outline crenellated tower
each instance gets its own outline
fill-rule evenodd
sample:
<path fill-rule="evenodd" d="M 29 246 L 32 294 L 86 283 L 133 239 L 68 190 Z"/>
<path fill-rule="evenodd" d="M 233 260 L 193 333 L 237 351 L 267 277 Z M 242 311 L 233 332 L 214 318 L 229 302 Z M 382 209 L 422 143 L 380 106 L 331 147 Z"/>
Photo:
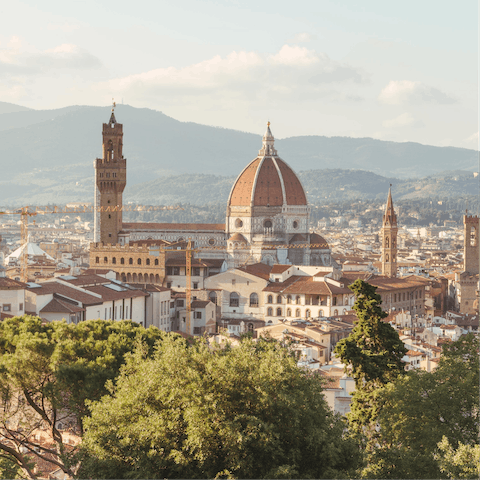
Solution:
<path fill-rule="evenodd" d="M 385 212 L 383 217 L 382 236 L 382 274 L 388 277 L 397 277 L 397 236 L 398 230 L 396 213 L 393 206 L 393 202 L 391 192 L 391 188 L 390 186 Z"/>
<path fill-rule="evenodd" d="M 95 208 L 96 206 L 94 233 L 94 241 L 113 244 L 118 244 L 118 235 L 122 228 L 122 211 L 117 209 L 123 205 L 123 192 L 126 185 L 126 160 L 123 156 L 123 125 L 117 122 L 114 113 L 115 104 L 114 102 L 109 122 L 103 124 L 102 134 L 103 138 L 103 157 L 95 159 Z M 102 207 L 101 211 L 97 211 L 98 207 Z"/>

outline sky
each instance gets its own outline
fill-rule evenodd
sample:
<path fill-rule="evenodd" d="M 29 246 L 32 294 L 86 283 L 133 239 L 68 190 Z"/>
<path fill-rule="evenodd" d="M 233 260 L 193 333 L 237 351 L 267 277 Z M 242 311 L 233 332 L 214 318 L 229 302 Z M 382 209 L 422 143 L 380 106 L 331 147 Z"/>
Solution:
<path fill-rule="evenodd" d="M 479 16 L 477 0 L 405 0 L 398 2 L 379 0 L 298 0 L 294 1 L 230 0 L 218 1 L 196 0 L 115 0 L 10 1 L 0 5 L 0 100 L 36 109 L 51 109 L 72 105 L 107 105 L 115 102 L 159 110 L 175 119 L 262 134 L 269 119 L 274 136 L 281 138 L 302 135 L 369 137 L 400 142 L 410 141 L 433 145 L 478 149 L 478 112 Z"/>

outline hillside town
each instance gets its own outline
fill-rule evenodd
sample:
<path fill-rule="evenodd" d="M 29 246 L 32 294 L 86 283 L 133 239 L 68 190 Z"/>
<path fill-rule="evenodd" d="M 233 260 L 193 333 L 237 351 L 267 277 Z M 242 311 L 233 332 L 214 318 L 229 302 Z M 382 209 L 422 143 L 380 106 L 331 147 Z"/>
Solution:
<path fill-rule="evenodd" d="M 356 298 L 348 286 L 360 278 L 376 288 L 387 316 L 384 320 L 396 329 L 407 350 L 405 369 L 435 370 L 443 345 L 471 332 L 478 334 L 479 217 L 465 214 L 462 228 L 447 219 L 442 226 L 407 228 L 399 224 L 391 192 L 385 192 L 386 203 L 373 224 L 366 227 L 351 220 L 347 226 L 340 218 L 323 219 L 313 226 L 309 224 L 310 207 L 302 187 L 293 170 L 278 156 L 269 123 L 257 158 L 239 175 L 228 200 L 226 224 L 122 223 L 122 192 L 126 182 L 126 163 L 122 151 L 123 125 L 116 121 L 113 107 L 109 122 L 103 125 L 103 155 L 95 164 L 97 191 L 93 204 L 70 204 L 46 211 L 7 210 L 0 218 L 0 319 L 26 314 L 40 317 L 45 322 L 60 320 L 75 324 L 90 319 L 117 320 L 130 319 L 143 326 L 194 337 L 205 337 L 211 342 L 237 344 L 244 336 L 273 338 L 288 343 L 298 356 L 298 364 L 324 376 L 329 382 L 325 391 L 331 408 L 342 414 L 348 413 L 353 384 L 333 352 L 337 342 L 351 333 L 356 320 L 353 307 Z M 82 219 L 81 210 L 93 212 L 94 222 Z M 47 213 L 48 221 L 42 221 L 42 213 Z M 270 183 L 278 188 L 263 188 Z"/>

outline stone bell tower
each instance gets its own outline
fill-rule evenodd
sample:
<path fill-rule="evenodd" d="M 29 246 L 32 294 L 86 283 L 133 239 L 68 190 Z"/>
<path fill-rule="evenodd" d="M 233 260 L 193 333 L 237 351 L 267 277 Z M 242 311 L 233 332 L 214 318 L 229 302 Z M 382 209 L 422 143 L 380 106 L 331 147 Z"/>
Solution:
<path fill-rule="evenodd" d="M 397 234 L 398 230 L 396 214 L 394 210 L 391 192 L 391 188 L 390 186 L 385 212 L 383 217 L 382 236 L 382 274 L 388 277 L 397 277 Z"/>
<path fill-rule="evenodd" d="M 118 209 L 123 206 L 123 192 L 126 185 L 126 161 L 123 157 L 122 149 L 123 145 L 123 125 L 116 122 L 114 112 L 115 104 L 114 102 L 109 122 L 103 124 L 103 156 L 95 160 L 95 211 L 94 242 L 118 244 L 118 235 L 122 228 L 122 211 Z"/>

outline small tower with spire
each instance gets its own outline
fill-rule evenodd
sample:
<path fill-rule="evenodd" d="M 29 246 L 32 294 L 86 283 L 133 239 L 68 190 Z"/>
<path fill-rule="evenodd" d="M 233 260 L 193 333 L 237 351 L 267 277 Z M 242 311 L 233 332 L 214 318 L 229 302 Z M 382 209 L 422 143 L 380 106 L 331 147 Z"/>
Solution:
<path fill-rule="evenodd" d="M 95 159 L 95 204 L 96 210 L 95 215 L 94 238 L 95 242 L 118 244 L 118 233 L 122 230 L 122 212 L 119 208 L 123 206 L 123 192 L 126 185 L 126 161 L 123 157 L 123 125 L 116 122 L 114 111 L 116 102 L 113 102 L 109 123 L 104 123 L 102 132 L 103 140 L 103 157 Z M 99 213 L 97 207 L 103 207 Z"/>
<path fill-rule="evenodd" d="M 398 230 L 396 212 L 395 214 L 391 192 L 391 186 L 390 184 L 385 212 L 383 217 L 382 236 L 382 274 L 388 277 L 397 277 L 397 236 Z"/>

